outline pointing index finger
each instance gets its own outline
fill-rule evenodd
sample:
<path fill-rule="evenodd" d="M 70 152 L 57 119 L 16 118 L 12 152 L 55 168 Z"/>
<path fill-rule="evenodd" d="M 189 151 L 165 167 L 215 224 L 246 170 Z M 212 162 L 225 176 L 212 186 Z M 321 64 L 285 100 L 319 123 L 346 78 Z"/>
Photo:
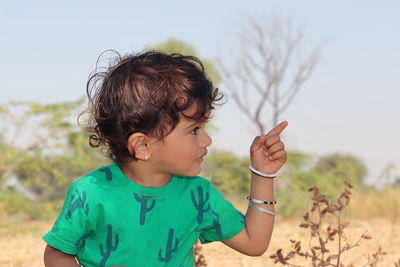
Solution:
<path fill-rule="evenodd" d="M 286 121 L 284 121 L 280 123 L 272 129 L 266 134 L 266 137 L 268 137 L 275 134 L 277 135 L 281 134 L 284 129 L 288 126 L 288 122 Z"/>

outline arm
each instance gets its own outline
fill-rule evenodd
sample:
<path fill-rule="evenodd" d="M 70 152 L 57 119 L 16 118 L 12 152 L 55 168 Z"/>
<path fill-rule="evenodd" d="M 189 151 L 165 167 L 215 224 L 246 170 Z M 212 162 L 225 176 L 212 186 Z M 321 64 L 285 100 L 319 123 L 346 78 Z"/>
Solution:
<path fill-rule="evenodd" d="M 74 255 L 72 255 L 66 254 L 48 245 L 47 245 L 45 249 L 44 256 L 44 262 L 46 267 L 76 267 L 80 266 L 77 262 Z"/>
<path fill-rule="evenodd" d="M 272 234 L 274 223 L 274 216 L 261 212 L 249 207 L 246 214 L 246 227 L 236 235 L 223 243 L 236 250 L 244 254 L 251 256 L 260 256 L 266 251 L 269 245 Z M 287 157 L 283 144 L 280 140 L 280 134 L 287 125 L 287 122 L 282 122 L 267 134 L 256 137 L 250 149 L 251 159 L 252 166 L 263 173 L 276 173 L 283 165 L 286 161 Z M 265 178 L 252 174 L 251 179 L 251 183 L 250 196 L 256 199 L 265 200 L 274 200 L 274 188 L 273 179 Z M 265 204 L 254 204 L 270 211 L 274 211 L 274 206 Z"/>

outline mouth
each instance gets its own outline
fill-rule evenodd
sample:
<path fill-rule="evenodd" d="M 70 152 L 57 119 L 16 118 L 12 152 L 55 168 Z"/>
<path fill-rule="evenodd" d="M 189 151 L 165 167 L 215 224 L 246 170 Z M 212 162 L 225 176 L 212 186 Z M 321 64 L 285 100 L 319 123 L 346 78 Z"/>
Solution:
<path fill-rule="evenodd" d="M 196 161 L 201 162 L 205 159 L 204 158 L 207 154 L 207 153 L 206 151 L 203 155 L 196 159 Z"/>

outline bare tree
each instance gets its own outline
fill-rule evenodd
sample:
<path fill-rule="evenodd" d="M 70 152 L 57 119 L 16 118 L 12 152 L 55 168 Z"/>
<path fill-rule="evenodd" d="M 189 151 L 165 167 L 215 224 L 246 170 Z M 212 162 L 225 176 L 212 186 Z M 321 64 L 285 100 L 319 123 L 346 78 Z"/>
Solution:
<path fill-rule="evenodd" d="M 284 21 L 278 18 L 270 19 L 263 19 L 255 17 L 248 17 L 246 25 L 239 31 L 238 40 L 239 46 L 230 58 L 234 61 L 230 64 L 219 59 L 220 67 L 224 85 L 241 111 L 256 125 L 260 134 L 265 133 L 266 125 L 262 118 L 263 112 L 267 102 L 271 105 L 273 114 L 273 124 L 277 125 L 280 116 L 288 107 L 305 82 L 309 79 L 319 58 L 320 45 L 310 50 L 306 50 L 306 41 L 302 29 L 296 26 L 290 21 Z"/>

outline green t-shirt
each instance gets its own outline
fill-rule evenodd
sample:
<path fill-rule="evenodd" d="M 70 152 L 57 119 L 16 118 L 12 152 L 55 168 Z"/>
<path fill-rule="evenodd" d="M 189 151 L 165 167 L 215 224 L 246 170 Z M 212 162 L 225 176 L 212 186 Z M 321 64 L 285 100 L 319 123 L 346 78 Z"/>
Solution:
<path fill-rule="evenodd" d="M 81 264 L 87 266 L 123 266 L 127 267 L 146 266 L 183 266 L 187 267 L 194 266 L 192 247 L 196 240 L 200 239 L 202 243 L 227 240 L 242 230 L 245 224 L 244 216 L 229 203 L 212 185 L 209 181 L 201 177 L 185 177 L 173 176 L 168 184 L 161 187 L 144 187 L 129 180 L 116 164 L 99 168 L 72 183 L 67 193 L 63 207 L 52 229 L 43 238 L 49 245 L 67 254 L 75 255 Z"/>

